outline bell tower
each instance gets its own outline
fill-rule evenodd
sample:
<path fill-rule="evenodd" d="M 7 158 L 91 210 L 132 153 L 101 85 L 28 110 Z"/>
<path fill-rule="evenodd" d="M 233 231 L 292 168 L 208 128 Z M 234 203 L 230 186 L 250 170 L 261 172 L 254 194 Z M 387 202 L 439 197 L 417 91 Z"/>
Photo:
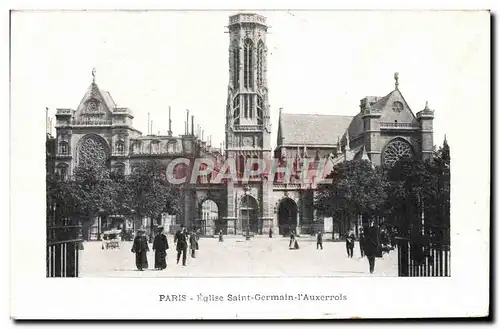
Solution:
<path fill-rule="evenodd" d="M 258 218 L 258 224 L 252 223 L 251 225 L 254 229 L 258 227 L 260 232 L 263 226 L 263 219 L 269 217 L 268 201 L 269 197 L 269 190 L 263 187 L 268 185 L 259 177 L 246 177 L 245 173 L 245 166 L 255 169 L 255 165 L 247 165 L 260 159 L 267 160 L 271 158 L 271 140 L 270 107 L 268 103 L 267 70 L 267 51 L 266 38 L 268 28 L 265 17 L 252 13 L 240 13 L 229 17 L 228 32 L 229 36 L 229 79 L 226 111 L 225 140 L 225 153 L 227 158 L 235 161 L 238 181 L 228 183 L 228 218 L 235 218 L 234 233 L 245 232 L 245 224 L 241 222 L 241 216 L 252 216 L 248 214 L 244 214 L 238 209 L 242 195 L 251 196 L 252 202 L 259 206 L 254 215 Z M 245 177 L 250 178 L 241 184 L 241 179 Z M 231 229 L 231 225 L 228 220 L 228 234 Z"/>

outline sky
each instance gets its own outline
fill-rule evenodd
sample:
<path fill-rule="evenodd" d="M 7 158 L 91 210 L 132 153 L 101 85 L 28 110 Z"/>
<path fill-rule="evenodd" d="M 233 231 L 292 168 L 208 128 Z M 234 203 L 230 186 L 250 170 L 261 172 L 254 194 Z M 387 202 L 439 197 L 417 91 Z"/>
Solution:
<path fill-rule="evenodd" d="M 96 69 L 96 82 L 101 89 L 109 91 L 119 107 L 129 107 L 134 113 L 134 127 L 146 134 L 149 112 L 153 123 L 153 132 L 163 134 L 168 131 L 168 106 L 172 107 L 173 134 L 183 134 L 186 109 L 195 116 L 195 126 L 201 124 L 205 137 L 211 135 L 213 146 L 219 146 L 224 138 L 225 111 L 229 73 L 228 56 L 229 36 L 227 32 L 228 16 L 237 12 L 213 11 L 78 12 L 15 12 L 12 17 L 11 68 L 12 108 L 30 109 L 31 118 L 45 125 L 45 108 L 49 107 L 49 115 L 54 116 L 57 108 L 71 108 L 76 109 L 92 80 L 92 68 Z M 288 113 L 306 113 L 356 115 L 359 110 L 359 101 L 366 96 L 383 96 L 394 90 L 394 73 L 399 72 L 399 88 L 414 113 L 423 109 L 427 100 L 434 113 L 434 144 L 441 144 L 445 134 L 449 140 L 461 132 L 450 126 L 450 119 L 460 113 L 475 111 L 478 106 L 489 106 L 489 99 L 484 98 L 485 79 L 489 79 L 489 15 L 483 12 L 433 11 L 264 11 L 259 13 L 268 18 L 268 82 L 272 124 L 272 145 L 276 146 L 276 138 L 279 108 Z"/>

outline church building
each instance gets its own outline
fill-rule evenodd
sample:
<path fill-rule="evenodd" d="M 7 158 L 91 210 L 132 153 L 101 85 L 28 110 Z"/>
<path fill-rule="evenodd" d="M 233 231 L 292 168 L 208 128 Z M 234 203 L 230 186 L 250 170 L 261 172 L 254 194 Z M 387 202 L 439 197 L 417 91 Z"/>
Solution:
<path fill-rule="evenodd" d="M 310 183 L 299 180 L 283 181 L 279 175 L 272 177 L 254 176 L 243 182 L 243 169 L 247 159 L 280 159 L 282 164 L 293 163 L 294 175 L 298 176 L 306 158 L 314 172 L 320 160 L 327 158 L 330 167 L 342 161 L 365 158 L 377 166 L 390 166 L 401 157 L 430 158 L 433 153 L 433 123 L 434 113 L 428 106 L 414 114 L 399 88 L 399 77 L 395 73 L 395 88 L 384 96 L 367 96 L 362 98 L 358 110 L 353 109 L 353 115 L 292 114 L 271 109 L 268 100 L 270 91 L 267 78 L 267 62 L 268 47 L 266 38 L 268 29 L 266 17 L 251 13 L 240 13 L 229 17 L 228 31 L 229 39 L 229 76 L 227 96 L 224 149 L 214 148 L 196 134 L 192 116 L 190 132 L 187 114 L 185 135 L 173 136 L 169 121 L 169 133 L 164 136 L 150 134 L 144 135 L 133 127 L 133 115 L 130 109 L 116 106 L 109 93 L 100 89 L 94 79 L 76 109 L 57 109 L 56 138 L 57 152 L 54 168 L 62 175 L 70 175 L 77 165 L 100 162 L 113 170 L 120 170 L 127 174 L 133 170 L 135 164 L 150 159 L 157 159 L 166 164 L 177 158 L 212 157 L 217 164 L 229 158 L 235 161 L 239 179 L 216 184 L 204 181 L 189 185 L 183 191 L 183 209 L 172 224 L 172 230 L 182 223 L 200 229 L 206 235 L 216 234 L 220 229 L 226 234 L 267 234 L 271 228 L 275 234 L 288 235 L 292 229 L 299 234 L 309 234 L 319 229 L 331 231 L 332 227 L 314 214 L 314 192 L 321 180 L 313 175 Z M 271 116 L 275 114 L 279 115 L 276 146 L 272 148 L 271 133 Z M 205 202 L 216 204 L 217 211 L 211 205 L 210 212 L 219 214 L 207 216 Z"/>

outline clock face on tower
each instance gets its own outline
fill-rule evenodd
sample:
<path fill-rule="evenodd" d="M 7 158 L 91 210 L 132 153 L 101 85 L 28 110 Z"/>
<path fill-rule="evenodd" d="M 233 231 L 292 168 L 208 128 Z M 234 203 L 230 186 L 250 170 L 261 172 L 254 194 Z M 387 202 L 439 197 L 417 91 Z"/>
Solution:
<path fill-rule="evenodd" d="M 244 137 L 243 140 L 243 145 L 246 146 L 252 146 L 253 142 L 252 138 L 250 137 Z"/>

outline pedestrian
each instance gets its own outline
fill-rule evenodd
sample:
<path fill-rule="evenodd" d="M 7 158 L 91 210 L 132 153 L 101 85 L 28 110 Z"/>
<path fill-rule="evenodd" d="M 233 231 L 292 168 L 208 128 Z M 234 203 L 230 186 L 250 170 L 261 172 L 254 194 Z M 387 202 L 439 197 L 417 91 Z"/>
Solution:
<path fill-rule="evenodd" d="M 290 249 L 299 249 L 299 245 L 297 240 L 296 238 L 295 231 L 292 230 L 290 234 L 289 250 Z"/>
<path fill-rule="evenodd" d="M 153 243 L 153 249 L 155 252 L 155 270 L 162 270 L 167 267 L 166 256 L 167 256 L 166 252 L 169 248 L 167 237 L 164 233 L 164 227 L 158 227 L 158 233 L 155 237 Z"/>
<path fill-rule="evenodd" d="M 219 232 L 219 238 L 218 242 L 223 242 L 223 233 L 221 229 Z"/>
<path fill-rule="evenodd" d="M 322 239 L 322 233 L 323 232 L 319 231 L 317 233 L 317 251 L 320 247 L 321 249 L 322 250 L 323 250 Z"/>
<path fill-rule="evenodd" d="M 378 229 L 375 225 L 375 223 L 372 219 L 370 222 L 370 226 L 365 229 L 364 232 L 365 241 L 364 246 L 364 252 L 369 262 L 369 270 L 372 275 L 374 271 L 375 261 L 375 257 L 381 257 L 381 251 L 380 247 Z"/>
<path fill-rule="evenodd" d="M 135 237 L 131 251 L 135 253 L 136 259 L 136 266 L 139 271 L 143 271 L 143 270 L 148 268 L 147 252 L 149 251 L 148 241 L 145 235 L 145 230 L 139 229 L 136 237 Z"/>
<path fill-rule="evenodd" d="M 347 233 L 346 240 L 346 247 L 348 258 L 353 258 L 353 251 L 355 244 L 355 236 L 352 230 L 351 230 Z"/>
<path fill-rule="evenodd" d="M 191 257 L 193 258 L 197 257 L 195 255 L 196 250 L 200 249 L 199 248 L 198 245 L 198 241 L 196 233 L 193 231 L 189 238 L 191 254 Z"/>
<path fill-rule="evenodd" d="M 364 257 L 364 250 L 365 236 L 363 230 L 363 228 L 360 228 L 359 233 L 359 245 L 360 249 L 361 257 Z"/>
<path fill-rule="evenodd" d="M 181 223 L 181 229 L 175 233 L 174 243 L 176 243 L 177 257 L 177 264 L 179 264 L 180 258 L 182 253 L 182 266 L 186 266 L 187 241 L 187 232 L 185 227 Z"/>
<path fill-rule="evenodd" d="M 273 232 L 272 227 L 270 227 L 269 232 L 269 238 L 272 238 Z"/>

